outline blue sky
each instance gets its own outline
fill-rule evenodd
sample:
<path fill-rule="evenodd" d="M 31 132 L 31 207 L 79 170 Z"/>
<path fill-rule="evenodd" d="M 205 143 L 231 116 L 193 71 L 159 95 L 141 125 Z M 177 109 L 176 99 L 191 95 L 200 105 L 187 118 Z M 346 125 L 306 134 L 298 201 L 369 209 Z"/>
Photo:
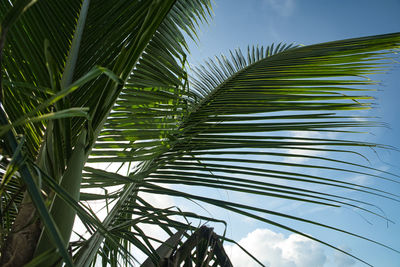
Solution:
<path fill-rule="evenodd" d="M 400 31 L 400 0 L 373 1 L 369 0 L 332 1 L 302 0 L 216 0 L 214 7 L 215 16 L 208 25 L 201 26 L 198 44 L 192 43 L 189 61 L 194 65 L 201 64 L 203 60 L 239 47 L 243 49 L 252 44 L 267 45 L 280 42 L 302 44 L 310 44 L 341 39 Z M 238 240 L 243 239 L 243 242 L 251 246 L 251 242 L 269 239 L 276 240 L 275 244 L 284 244 L 278 248 L 267 242 L 264 250 L 277 266 L 312 266 L 322 262 L 326 266 L 365 266 L 335 254 L 332 250 L 299 240 L 282 230 L 250 220 L 239 218 L 231 214 L 224 214 L 231 226 L 227 232 Z M 308 216 L 362 234 L 400 250 L 400 203 L 376 199 L 377 203 L 383 208 L 386 214 L 397 223 L 388 227 L 383 221 L 361 215 L 349 210 L 313 209 L 308 210 Z M 380 116 L 382 121 L 389 123 L 391 129 L 382 128 L 373 130 L 373 134 L 366 134 L 367 141 L 388 144 L 400 148 L 400 123 L 397 118 L 400 110 L 398 103 L 400 86 L 400 65 L 397 65 L 388 74 L 377 76 L 382 82 L 378 89 L 384 89 L 377 96 L 379 106 L 372 111 L 374 115 Z M 400 267 L 400 255 L 367 242 L 307 226 L 291 223 L 292 226 L 298 227 L 310 234 L 329 240 L 359 256 L 376 266 Z M 371 153 L 374 167 L 382 168 L 400 174 L 400 153 L 378 150 L 379 157 Z M 296 214 L 296 206 L 287 207 L 285 202 L 268 203 L 272 207 Z M 316 262 L 309 262 L 305 259 L 292 260 L 300 254 L 293 254 L 297 245 L 302 255 L 308 254 Z M 400 186 L 385 184 L 383 186 L 399 192 Z M 362 179 L 362 177 L 351 177 L 355 179 Z M 286 259 L 277 259 L 284 256 Z M 241 264 L 247 264 L 244 260 Z"/>

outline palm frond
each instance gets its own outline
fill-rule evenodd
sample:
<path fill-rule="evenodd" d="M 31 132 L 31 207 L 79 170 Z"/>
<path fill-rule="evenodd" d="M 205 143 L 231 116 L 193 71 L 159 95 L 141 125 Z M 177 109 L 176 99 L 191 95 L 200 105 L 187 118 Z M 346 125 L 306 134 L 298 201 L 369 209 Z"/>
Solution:
<path fill-rule="evenodd" d="M 342 176 L 358 174 L 399 183 L 397 175 L 351 161 L 343 160 L 342 154 L 362 155 L 360 150 L 353 152 L 354 148 L 386 147 L 350 138 L 359 134 L 352 129 L 359 127 L 361 132 L 368 127 L 381 125 L 355 111 L 371 108 L 374 98 L 367 94 L 375 83 L 364 76 L 385 71 L 389 66 L 391 49 L 399 49 L 400 33 L 392 34 L 352 39 L 301 47 L 295 47 L 280 45 L 275 48 L 249 48 L 247 58 L 239 51 L 231 53 L 231 61 L 222 56 L 193 71 L 197 78 L 189 84 L 189 92 L 183 88 L 174 95 L 173 88 L 153 89 L 149 88 L 137 89 L 127 86 L 109 118 L 89 162 L 115 162 L 132 164 L 133 170 L 129 176 L 113 181 L 122 184 L 128 183 L 128 178 L 139 183 L 134 187 L 126 185 L 124 192 L 140 191 L 176 196 L 200 201 L 224 208 L 309 236 L 304 233 L 254 214 L 260 212 L 259 208 L 246 206 L 250 212 L 244 212 L 239 204 L 168 189 L 170 186 L 203 187 L 336 207 L 349 206 L 388 220 L 386 216 L 377 211 L 374 203 L 340 194 L 329 194 L 310 186 L 337 188 L 386 198 L 399 202 L 399 196 L 394 192 L 388 192 L 374 186 L 368 186 L 332 177 L 331 173 Z M 335 133 L 334 137 L 295 136 L 295 132 L 316 132 Z M 297 217 L 302 221 L 362 238 L 360 235 Z M 339 157 L 312 155 L 316 152 L 328 152 Z M 312 173 L 312 170 L 324 170 L 326 174 Z M 295 218 L 283 213 L 274 215 Z M 169 185 L 163 188 L 160 184 Z"/>
<path fill-rule="evenodd" d="M 73 178 L 77 186 L 71 187 L 63 185 L 64 178 L 70 169 L 75 169 L 75 164 L 79 158 L 81 165 L 85 162 L 86 153 L 90 150 L 104 121 L 122 88 L 122 83 L 116 83 L 110 78 L 95 77 L 93 82 L 73 88 L 74 83 L 85 78 L 100 65 L 111 68 L 114 77 L 123 82 L 127 79 L 148 43 L 175 1 L 154 2 L 150 1 L 118 1 L 108 5 L 100 1 L 68 1 L 53 3 L 41 1 L 26 12 L 15 22 L 9 34 L 3 50 L 4 71 L 3 75 L 5 96 L 2 102 L 11 122 L 8 128 L 14 128 L 16 133 L 24 136 L 27 140 L 26 155 L 40 164 L 36 168 L 61 184 L 68 193 L 79 199 L 80 179 Z M 88 138 L 81 150 L 80 156 L 75 158 L 72 148 L 77 146 L 79 136 L 88 129 Z M 10 1 L 1 5 L 1 15 L 5 14 L 11 6 L 17 6 L 24 1 L 14 3 Z M 45 187 L 50 199 L 55 195 Z M 39 212 L 44 213 L 43 206 L 38 206 Z M 63 221 L 56 221 L 60 228 Z M 86 54 L 93 51 L 92 56 Z M 54 123 L 48 121 L 53 118 Z"/>
<path fill-rule="evenodd" d="M 374 101 L 370 88 L 377 83 L 364 77 L 387 70 L 392 50 L 400 47 L 400 33 L 352 39 L 301 47 L 281 44 L 265 47 L 248 47 L 246 56 L 241 50 L 230 51 L 230 58 L 221 55 L 197 68 L 190 69 L 186 60 L 187 46 L 184 35 L 196 39 L 196 26 L 210 16 L 210 2 L 206 0 L 184 1 L 123 1 L 78 0 L 50 2 L 40 1 L 31 7 L 32 0 L 10 1 L 0 3 L 2 74 L 2 141 L 1 176 L 1 222 L 7 236 L 16 217 L 26 187 L 46 227 L 67 264 L 72 265 L 64 245 L 68 241 L 72 222 L 64 223 L 57 211 L 68 210 L 70 220 L 77 213 L 91 236 L 82 236 L 73 246 L 75 264 L 82 266 L 94 265 L 98 254 L 104 264 L 116 265 L 122 257 L 126 266 L 136 261 L 131 248 L 135 247 L 157 261 L 156 244 L 161 242 L 141 226 L 147 224 L 158 226 L 168 235 L 194 229 L 193 221 L 222 221 L 172 208 L 163 209 L 153 206 L 142 197 L 142 192 L 178 197 L 223 208 L 303 235 L 340 250 L 333 245 L 294 228 L 269 219 L 269 215 L 310 224 L 357 237 L 387 248 L 391 248 L 371 238 L 319 222 L 235 201 L 226 201 L 213 197 L 190 193 L 189 188 L 223 190 L 237 194 L 255 195 L 265 199 L 280 199 L 327 207 L 348 207 L 391 222 L 371 200 L 365 200 L 363 196 L 372 196 L 400 202 L 400 196 L 377 185 L 364 185 L 345 179 L 353 174 L 398 184 L 398 175 L 343 158 L 344 153 L 365 160 L 362 153 L 365 148 L 393 148 L 358 140 L 358 134 L 367 128 L 384 125 L 358 112 L 373 107 Z M 82 189 L 103 188 L 105 195 L 95 192 L 79 192 L 83 165 L 90 153 L 89 163 L 119 163 L 131 173 L 123 175 L 85 166 L 83 174 Z M 101 224 L 89 204 L 85 206 L 83 201 L 105 199 L 108 214 Z M 39 245 L 43 252 L 32 264 L 57 259 L 48 252 L 55 250 L 43 234 Z M 51 217 L 46 207 L 43 195 L 52 203 Z M 200 248 L 196 257 L 200 258 L 205 250 Z"/>
<path fill-rule="evenodd" d="M 154 132 L 158 139 L 164 134 L 165 130 L 177 126 L 177 122 L 181 116 L 181 112 L 184 107 L 181 97 L 187 93 L 186 81 L 188 77 L 184 68 L 186 60 L 186 42 L 181 31 L 185 32 L 190 36 L 195 35 L 195 28 L 198 20 L 205 20 L 210 9 L 209 1 L 199 0 L 201 1 L 177 1 L 153 36 L 141 55 L 138 62 L 129 74 L 122 93 L 118 95 L 114 110 L 109 115 L 109 119 L 106 123 L 91 154 L 94 160 L 102 160 L 97 156 L 101 155 L 101 146 L 107 145 L 107 140 L 114 140 L 120 138 L 113 133 L 108 133 L 109 125 L 113 125 L 113 118 L 127 126 L 132 122 L 123 122 L 127 112 L 129 113 L 129 108 L 124 105 L 126 99 L 139 107 L 143 104 L 152 106 L 153 113 L 160 112 L 165 114 L 167 118 L 160 117 L 163 125 L 158 133 Z M 90 246 L 79 250 L 76 261 L 80 264 L 86 264 L 92 259 L 86 256 L 97 252 L 103 238 L 98 234 L 89 240 Z M 150 121 L 146 121 L 146 114 L 136 114 L 137 122 L 146 129 L 145 123 L 149 124 L 150 129 L 141 133 L 136 132 L 131 137 L 125 136 L 121 138 L 128 142 L 132 139 L 136 140 L 141 135 L 148 135 L 153 125 L 153 119 L 149 117 Z M 134 149 L 136 156 L 148 158 L 149 153 L 159 154 L 165 144 L 156 140 L 151 151 L 145 151 L 140 144 Z M 121 210 L 111 214 L 105 222 L 106 227 L 112 225 L 117 218 L 132 218 L 131 211 L 123 209 L 124 205 L 117 205 Z M 123 199 L 120 203 L 130 200 L 134 201 L 136 195 L 133 191 L 136 184 L 132 184 L 130 190 L 125 190 L 119 195 Z M 115 238 L 118 240 L 128 240 L 139 246 L 138 241 L 129 234 L 125 239 L 122 235 Z M 113 246 L 114 249 L 102 255 L 110 255 L 122 250 L 117 246 Z M 89 184 L 83 186 L 88 188 L 97 186 L 92 176 Z M 148 241 L 143 248 L 146 252 L 151 251 Z M 128 230 L 133 226 L 127 226 Z M 147 142 L 144 147 L 148 146 Z"/>

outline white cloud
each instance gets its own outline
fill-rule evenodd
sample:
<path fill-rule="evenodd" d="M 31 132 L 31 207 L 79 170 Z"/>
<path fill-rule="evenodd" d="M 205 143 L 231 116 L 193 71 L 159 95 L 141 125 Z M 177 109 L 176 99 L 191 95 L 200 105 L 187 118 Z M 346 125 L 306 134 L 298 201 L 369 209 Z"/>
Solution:
<path fill-rule="evenodd" d="M 333 139 L 338 136 L 337 135 L 336 133 L 322 133 L 314 131 L 292 131 L 289 136 L 297 138 L 328 138 Z M 323 156 L 327 154 L 327 152 L 326 151 L 318 150 L 296 149 L 287 149 L 285 152 L 292 155 L 316 156 Z M 284 162 L 302 164 L 309 160 L 309 158 L 305 157 L 287 157 L 283 160 Z M 308 141 L 300 140 L 297 142 L 306 142 L 313 143 L 313 141 Z M 318 148 L 322 149 L 326 147 L 324 146 L 319 146 Z M 311 148 L 315 148 L 315 146 L 310 146 Z M 304 145 L 301 147 L 305 147 Z"/>
<path fill-rule="evenodd" d="M 239 241 L 239 244 L 244 247 L 266 266 L 273 267 L 302 267 L 311 266 L 316 267 L 323 266 L 327 260 L 327 258 L 322 248 L 318 243 L 296 234 L 292 234 L 286 238 L 283 234 L 274 232 L 268 229 L 257 229 L 247 235 L 247 236 Z M 243 267 L 251 267 L 259 266 L 255 261 L 248 256 L 236 245 L 227 245 L 226 250 L 234 266 Z"/>
<path fill-rule="evenodd" d="M 336 267 L 348 267 L 356 264 L 356 260 L 350 257 L 345 254 L 338 251 L 335 251 L 333 255 L 333 260 L 334 262 Z M 342 247 L 340 248 L 348 252 L 351 252 L 351 249 L 347 247 Z"/>
<path fill-rule="evenodd" d="M 360 185 L 366 186 L 371 185 L 371 181 L 370 177 L 369 177 L 365 175 L 356 175 L 349 178 L 349 182 L 351 182 Z"/>
<path fill-rule="evenodd" d="M 164 209 L 174 207 L 175 205 L 173 197 L 167 195 L 155 194 L 143 192 L 140 192 L 139 196 L 145 200 L 150 203 L 154 206 L 158 208 Z M 168 188 L 168 186 L 164 185 L 161 186 Z"/>
<path fill-rule="evenodd" d="M 265 0 L 265 3 L 274 10 L 281 16 L 287 17 L 291 15 L 294 11 L 295 7 L 295 0 Z"/>

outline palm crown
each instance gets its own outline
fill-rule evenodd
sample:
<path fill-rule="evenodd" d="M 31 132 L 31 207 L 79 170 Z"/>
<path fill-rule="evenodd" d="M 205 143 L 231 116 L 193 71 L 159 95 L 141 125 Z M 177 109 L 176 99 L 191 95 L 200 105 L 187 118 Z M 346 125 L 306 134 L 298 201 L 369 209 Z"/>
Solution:
<path fill-rule="evenodd" d="M 265 47 L 249 47 L 246 56 L 239 50 L 207 62 L 202 66 L 188 71 L 186 35 L 195 38 L 197 24 L 209 18 L 211 6 L 208 0 L 184 1 L 113 1 L 83 0 L 39 1 L 17 0 L 1 3 L 1 109 L 2 161 L 1 199 L 3 233 L 1 247 L 2 264 L 14 261 L 18 250 L 25 264 L 35 257 L 32 264 L 62 261 L 67 265 L 88 266 L 95 263 L 97 253 L 105 263 L 116 265 L 122 256 L 127 263 L 132 261 L 131 246 L 137 247 L 157 262 L 157 254 L 153 245 L 154 237 L 140 228 L 140 223 L 155 224 L 172 236 L 195 228 L 185 220 L 221 221 L 182 210 L 157 208 L 140 196 L 142 192 L 180 197 L 217 206 L 306 236 L 332 247 L 329 243 L 272 220 L 266 215 L 275 215 L 346 233 L 385 246 L 378 242 L 332 226 L 236 201 L 228 201 L 183 190 L 178 185 L 213 188 L 334 207 L 348 206 L 387 219 L 374 209 L 374 204 L 342 195 L 314 190 L 312 185 L 343 189 L 398 200 L 398 194 L 327 176 L 310 174 L 307 169 L 318 169 L 328 172 L 360 174 L 396 182 L 397 175 L 337 158 L 312 155 L 309 151 L 327 151 L 335 154 L 354 153 L 354 148 L 380 146 L 353 138 L 297 137 L 289 134 L 295 131 L 347 132 L 357 134 L 354 129 L 378 125 L 354 111 L 371 108 L 373 99 L 365 88 L 375 83 L 364 76 L 386 70 L 392 50 L 400 48 L 400 33 L 351 39 L 308 46 L 278 45 Z M 76 213 L 89 232 L 77 242 L 69 242 Z M 86 203 L 93 200 L 105 200 L 109 213 L 101 222 Z M 94 167 L 89 163 L 119 163 L 130 171 L 127 175 Z M 300 158 L 315 160 L 320 164 L 313 165 L 294 160 Z M 74 250 L 71 258 L 67 248 Z"/>

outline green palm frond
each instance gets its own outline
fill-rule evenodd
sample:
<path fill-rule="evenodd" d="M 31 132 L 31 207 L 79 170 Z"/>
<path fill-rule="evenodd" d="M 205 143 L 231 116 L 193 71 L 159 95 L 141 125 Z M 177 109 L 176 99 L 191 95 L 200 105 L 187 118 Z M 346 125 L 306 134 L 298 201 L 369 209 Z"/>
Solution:
<path fill-rule="evenodd" d="M 199 77 L 201 79 L 191 79 L 191 91 L 201 99 L 209 97 L 216 89 L 227 80 L 243 69 L 259 61 L 276 54 L 292 48 L 297 47 L 292 44 L 285 44 L 279 43 L 275 48 L 274 45 L 264 47 L 254 46 L 247 48 L 247 57 L 245 57 L 240 48 L 234 51 L 230 51 L 230 61 L 226 56 L 222 55 L 219 57 L 215 57 L 215 60 L 209 59 L 204 66 L 196 67 L 193 70 L 194 75 Z"/>
<path fill-rule="evenodd" d="M 359 141 L 350 137 L 358 135 L 353 129 L 382 125 L 354 111 L 371 108 L 374 98 L 368 94 L 376 83 L 364 76 L 385 71 L 389 67 L 390 50 L 399 48 L 400 34 L 388 34 L 299 47 L 281 45 L 274 48 L 249 48 L 247 58 L 239 51 L 231 53 L 231 60 L 223 56 L 192 71 L 198 77 L 189 84 L 189 92 L 184 88 L 137 88 L 127 85 L 108 120 L 89 162 L 111 162 L 128 163 L 134 166 L 132 173 L 127 177 L 116 180 L 102 180 L 97 174 L 91 173 L 91 179 L 114 184 L 129 184 L 128 180 L 136 181 L 137 185 L 124 187 L 124 193 L 136 191 L 170 195 L 204 202 L 230 210 L 309 236 L 292 228 L 277 223 L 254 214 L 263 212 L 309 223 L 360 237 L 356 234 L 316 222 L 239 203 L 210 198 L 169 189 L 177 185 L 218 189 L 334 207 L 350 207 L 389 220 L 386 216 L 377 211 L 374 203 L 341 194 L 328 193 L 314 188 L 318 186 L 343 189 L 399 201 L 399 195 L 373 186 L 368 186 L 332 177 L 331 172 L 342 175 L 360 174 L 376 179 L 384 179 L 398 184 L 398 176 L 369 166 L 343 160 L 342 154 L 348 153 L 363 157 L 360 151 L 353 151 L 355 147 L 362 148 L 386 147 L 376 144 Z M 304 136 L 296 137 L 295 132 L 321 132 L 338 134 L 342 138 Z M 339 157 L 312 155 L 317 152 L 328 152 Z M 311 170 L 322 170 L 327 174 L 314 174 Z"/>
<path fill-rule="evenodd" d="M 355 174 L 390 183 L 399 183 L 399 176 L 352 159 L 369 160 L 363 153 L 367 148 L 394 148 L 360 140 L 359 135 L 369 127 L 385 126 L 361 112 L 374 106 L 374 87 L 378 83 L 365 77 L 386 71 L 390 67 L 393 51 L 400 48 L 400 34 L 396 33 L 344 40 L 308 46 L 278 44 L 265 47 L 248 47 L 246 55 L 241 50 L 231 51 L 229 58 L 222 55 L 195 69 L 188 64 L 186 36 L 196 40 L 197 24 L 208 20 L 212 8 L 209 0 L 127 1 L 73 0 L 43 1 L 11 0 L 0 4 L 1 105 L 0 211 L 2 228 L 0 250 L 2 254 L 23 201 L 34 203 L 33 215 L 38 212 L 45 227 L 31 265 L 60 261 L 60 254 L 67 265 L 72 265 L 66 246 L 73 251 L 73 263 L 79 266 L 95 266 L 100 259 L 103 266 L 132 265 L 137 260 L 136 249 L 147 255 L 154 263 L 159 260 L 156 249 L 163 241 L 145 229 L 147 225 L 157 226 L 168 236 L 184 235 L 190 241 L 190 231 L 196 233 L 197 226 L 207 221 L 225 225 L 219 218 L 182 210 L 178 207 L 159 208 L 149 203 L 142 194 L 167 195 L 221 208 L 303 235 L 348 254 L 330 243 L 274 220 L 270 216 L 306 223 L 359 238 L 393 250 L 378 241 L 344 229 L 237 200 L 223 200 L 208 194 L 203 190 L 223 190 L 234 195 L 258 196 L 262 199 L 278 199 L 332 208 L 345 207 L 391 222 L 370 197 L 400 202 L 399 194 L 381 188 L 379 184 L 363 185 L 345 178 Z M 76 213 L 87 230 L 76 242 L 68 243 Z M 90 203 L 103 200 L 107 214 L 102 222 Z M 104 170 L 105 164 L 117 166 L 118 171 Z M 86 162 L 103 165 L 97 168 Z"/>
<path fill-rule="evenodd" d="M 114 108 L 105 124 L 103 129 L 92 152 L 89 161 L 101 161 L 101 154 L 105 152 L 102 148 L 107 147 L 109 140 L 123 140 L 128 142 L 136 140 L 140 135 L 148 137 L 154 135 L 159 139 L 164 133 L 166 129 L 176 128 L 184 103 L 181 98 L 187 91 L 185 84 L 187 77 L 186 71 L 183 67 L 186 63 L 186 42 L 181 32 L 182 31 L 191 36 L 195 35 L 194 31 L 198 20 L 206 20 L 210 10 L 210 1 L 177 1 L 144 50 L 138 62 L 129 76 L 123 90 L 119 95 Z M 120 137 L 106 131 L 112 126 L 114 117 L 118 124 L 128 127 L 133 121 L 123 121 L 129 110 L 129 105 L 133 104 L 139 106 L 143 103 L 153 108 L 153 114 L 160 112 L 165 114 L 167 118 L 161 118 L 163 126 L 160 127 L 159 132 L 153 130 L 153 119 L 145 114 L 135 113 L 136 121 L 143 126 L 143 133 L 135 132 L 132 137 Z M 152 146 L 152 151 L 143 150 L 142 147 L 146 148 L 149 143 L 132 148 L 128 148 L 131 154 L 140 160 L 149 159 L 149 154 L 159 154 L 165 144 L 157 140 Z M 91 258 L 86 255 L 96 253 L 102 241 L 102 237 L 98 236 L 88 242 L 93 242 L 89 247 L 90 251 L 85 252 L 86 247 L 79 251 L 77 260 L 78 264 L 87 264 Z M 122 210 L 112 215 L 129 218 L 133 215 L 126 211 Z M 131 195 L 124 192 L 119 196 L 126 200 L 135 198 L 135 194 Z M 87 184 L 87 188 L 99 186 L 93 180 Z M 105 225 L 112 225 L 116 217 L 109 220 Z M 131 102 L 128 106 L 123 105 L 127 101 Z M 113 246 L 118 251 L 122 251 L 117 247 Z M 151 121 L 146 121 L 147 116 Z M 122 240 L 120 235 L 117 240 Z M 117 142 L 123 146 L 123 142 Z M 146 108 L 145 112 L 151 110 Z"/>
<path fill-rule="evenodd" d="M 15 128 L 16 133 L 27 138 L 27 156 L 39 163 L 35 167 L 56 181 L 61 181 L 61 187 L 76 198 L 79 194 L 80 181 L 79 176 L 73 177 L 76 186 L 66 186 L 62 182 L 73 178 L 66 178 L 71 170 L 79 170 L 79 165 L 85 162 L 84 158 L 90 150 L 110 110 L 119 95 L 124 83 L 131 74 L 144 50 L 175 1 L 114 1 L 108 4 L 99 0 L 49 3 L 41 0 L 15 22 L 9 34 L 3 50 L 3 65 L 6 70 L 3 74 L 5 95 L 2 101 L 11 123 L 7 128 Z M 190 9 L 194 10 L 190 16 L 199 17 L 205 14 L 201 9 L 209 5 L 207 1 L 197 1 L 189 4 L 182 1 L 180 8 L 184 7 L 188 10 L 178 11 L 175 17 L 181 29 L 194 28 L 188 21 L 181 21 Z M 88 135 L 79 153 L 73 152 L 73 147 L 78 147 L 79 136 L 87 130 Z M 112 77 L 92 76 L 96 71 L 107 68 L 106 73 L 112 73 Z M 1 14 L 5 14 L 15 3 L 10 2 L 2 4 Z M 75 83 L 89 76 L 93 79 L 69 90 Z M 61 206 L 52 208 L 58 210 L 70 209 L 68 205 L 62 204 L 66 200 L 61 200 Z M 181 40 L 167 40 L 161 39 L 166 44 L 175 42 L 180 45 Z M 53 198 L 54 192 L 45 186 L 49 198 Z M 59 227 L 63 222 L 58 218 L 57 223 Z M 47 121 L 53 118 L 54 124 Z M 42 14 L 52 14 L 47 17 Z"/>

